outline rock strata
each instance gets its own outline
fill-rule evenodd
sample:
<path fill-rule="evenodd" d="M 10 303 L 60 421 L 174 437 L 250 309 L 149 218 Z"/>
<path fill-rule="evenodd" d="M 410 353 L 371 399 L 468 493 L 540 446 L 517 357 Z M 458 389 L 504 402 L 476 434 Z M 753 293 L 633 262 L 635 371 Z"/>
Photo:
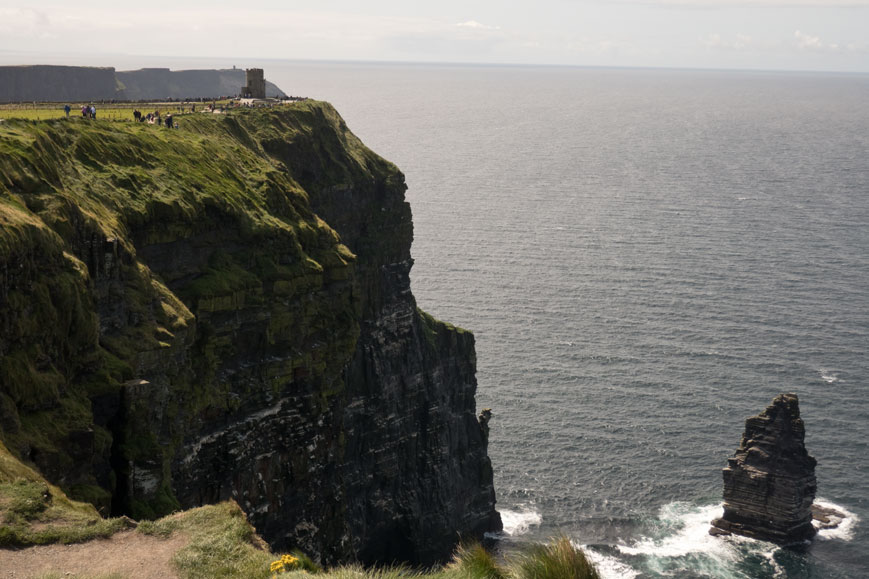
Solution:
<path fill-rule="evenodd" d="M 712 522 L 711 535 L 738 534 L 783 545 L 795 545 L 811 539 L 817 531 L 812 523 L 812 506 L 816 492 L 815 459 L 807 453 L 804 443 L 805 431 L 799 410 L 798 398 L 794 393 L 778 395 L 761 414 L 747 419 L 745 431 L 739 448 L 723 470 L 724 488 L 724 515 Z"/>

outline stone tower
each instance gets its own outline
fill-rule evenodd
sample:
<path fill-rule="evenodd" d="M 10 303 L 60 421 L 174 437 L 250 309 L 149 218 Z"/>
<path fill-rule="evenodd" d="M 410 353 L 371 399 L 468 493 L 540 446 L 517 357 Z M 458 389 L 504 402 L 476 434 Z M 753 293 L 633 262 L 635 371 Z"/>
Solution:
<path fill-rule="evenodd" d="M 246 69 L 246 86 L 243 86 L 241 91 L 243 97 L 262 99 L 266 98 L 266 88 L 263 69 L 255 68 L 250 69 Z"/>

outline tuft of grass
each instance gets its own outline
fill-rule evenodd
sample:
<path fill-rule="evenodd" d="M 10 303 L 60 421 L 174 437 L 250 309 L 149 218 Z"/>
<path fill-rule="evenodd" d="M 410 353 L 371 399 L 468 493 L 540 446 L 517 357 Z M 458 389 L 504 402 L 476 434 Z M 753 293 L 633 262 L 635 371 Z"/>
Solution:
<path fill-rule="evenodd" d="M 600 579 L 600 575 L 581 549 L 574 546 L 567 537 L 562 536 L 552 540 L 547 544 L 535 544 L 525 553 L 521 555 L 511 565 L 511 576 L 517 579 Z"/>
<path fill-rule="evenodd" d="M 175 554 L 173 562 L 181 577 L 190 579 L 229 578 L 242 577 L 254 579 L 270 577 L 270 564 L 274 557 L 249 523 L 240 507 L 235 502 L 227 502 L 178 513 L 153 522 L 144 522 L 136 529 L 144 534 L 168 537 L 178 532 L 189 537 L 189 543 Z"/>
<path fill-rule="evenodd" d="M 493 555 L 478 543 L 462 544 L 457 548 L 452 561 L 444 570 L 449 577 L 459 579 L 507 579 L 508 573 L 498 563 Z"/>

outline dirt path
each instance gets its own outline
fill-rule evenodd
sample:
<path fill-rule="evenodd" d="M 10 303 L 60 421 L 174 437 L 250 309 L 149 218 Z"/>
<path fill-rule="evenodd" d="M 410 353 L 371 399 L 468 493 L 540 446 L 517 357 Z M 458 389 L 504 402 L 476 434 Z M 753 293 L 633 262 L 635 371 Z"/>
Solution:
<path fill-rule="evenodd" d="M 18 550 L 0 549 L 0 579 L 18 579 L 37 576 L 49 572 L 59 573 L 64 577 L 105 575 L 113 573 L 136 579 L 154 579 L 177 578 L 176 574 L 170 563 L 172 556 L 188 543 L 185 536 L 175 536 L 165 539 L 149 536 L 131 530 L 118 533 L 108 539 L 102 539 L 80 544 L 39 546 Z"/>

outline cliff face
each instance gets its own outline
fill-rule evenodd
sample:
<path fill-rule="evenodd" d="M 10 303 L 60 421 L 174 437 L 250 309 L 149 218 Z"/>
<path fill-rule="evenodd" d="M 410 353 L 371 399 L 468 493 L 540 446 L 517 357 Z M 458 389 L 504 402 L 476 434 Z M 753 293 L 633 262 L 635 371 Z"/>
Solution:
<path fill-rule="evenodd" d="M 229 498 L 239 501 L 260 533 L 277 548 L 299 547 L 330 562 L 356 557 L 364 561 L 395 560 L 428 563 L 447 557 L 457 538 L 500 528 L 483 430 L 476 420 L 473 336 L 420 313 L 409 290 L 411 222 L 402 173 L 362 145 L 328 104 L 309 103 L 278 111 L 242 111 L 231 116 L 187 115 L 177 131 L 133 124 L 74 121 L 5 123 L 0 130 L 0 356 L 0 434 L 9 447 L 76 498 L 89 500 L 106 511 L 147 517 Z"/>
<path fill-rule="evenodd" d="M 245 82 L 245 71 L 241 69 L 171 71 L 167 68 L 153 68 L 130 71 L 116 71 L 112 68 L 40 65 L 27 66 L 0 66 L 0 102 L 77 102 L 95 100 L 128 100 L 208 98 L 238 95 Z M 266 94 L 269 98 L 286 96 L 283 91 L 271 82 L 266 82 Z"/>
<path fill-rule="evenodd" d="M 93 99 L 107 100 L 124 97 L 115 77 L 115 70 L 111 68 L 36 65 L 34 66 L 0 66 L 0 102 L 59 101 L 81 101 Z"/>
<path fill-rule="evenodd" d="M 116 76 L 123 87 L 124 98 L 131 100 L 161 99 L 170 98 L 179 99 L 205 97 L 234 96 L 240 93 L 241 88 L 246 82 L 245 71 L 241 69 L 199 70 L 189 70 L 173 71 L 161 68 L 151 68 L 132 71 L 119 71 Z M 287 96 L 275 84 L 266 82 L 266 96 L 271 97 Z"/>
<path fill-rule="evenodd" d="M 724 487 L 724 516 L 713 521 L 711 534 L 727 534 L 734 533 L 786 545 L 798 544 L 813 537 L 816 531 L 812 523 L 812 504 L 816 493 L 815 460 L 806 450 L 804 442 L 805 430 L 800 414 L 797 395 L 793 394 L 781 394 L 760 414 L 746 420 L 746 427 L 740 446 L 723 471 Z"/>

